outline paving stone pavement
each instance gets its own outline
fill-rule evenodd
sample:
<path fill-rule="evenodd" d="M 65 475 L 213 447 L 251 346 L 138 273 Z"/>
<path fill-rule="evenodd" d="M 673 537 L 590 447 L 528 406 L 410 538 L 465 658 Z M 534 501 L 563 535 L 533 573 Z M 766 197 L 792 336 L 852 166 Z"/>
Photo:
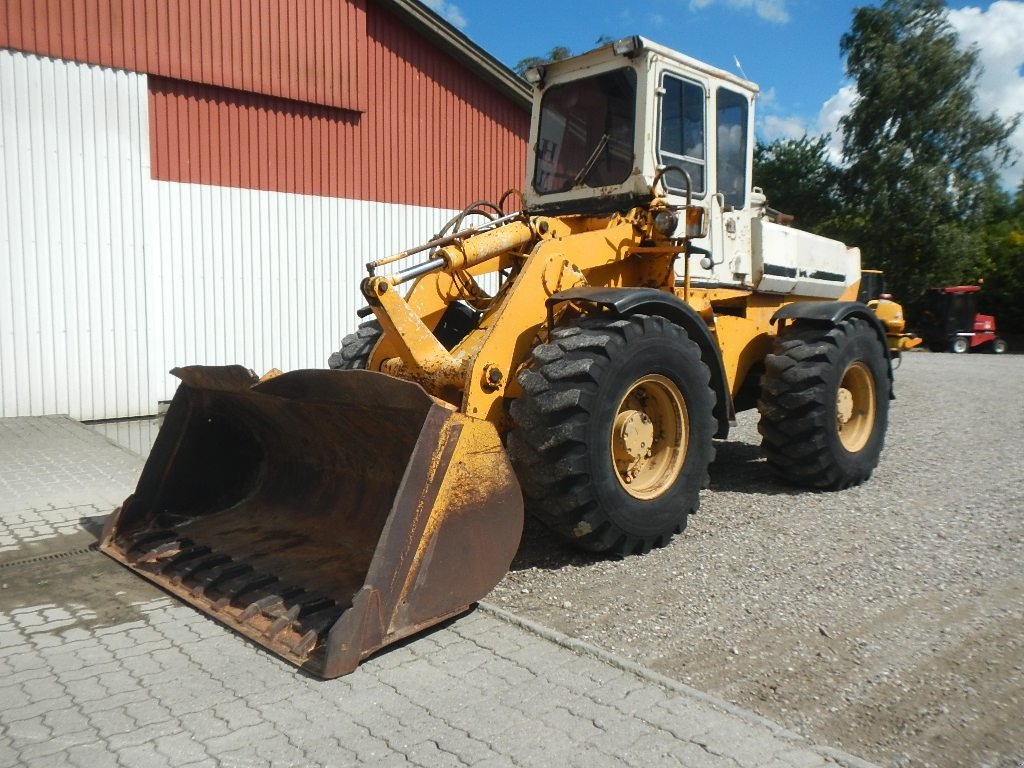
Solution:
<path fill-rule="evenodd" d="M 479 609 L 371 658 L 349 676 L 330 681 L 313 679 L 154 587 L 92 549 L 102 517 L 133 488 L 142 461 L 97 433 L 62 416 L 31 419 L 0 419 L 0 766 L 150 767 L 360 765 L 471 766 L 657 766 L 811 768 L 830 765 L 867 766 L 853 756 L 811 743 L 771 722 L 598 649 L 483 604 Z"/>

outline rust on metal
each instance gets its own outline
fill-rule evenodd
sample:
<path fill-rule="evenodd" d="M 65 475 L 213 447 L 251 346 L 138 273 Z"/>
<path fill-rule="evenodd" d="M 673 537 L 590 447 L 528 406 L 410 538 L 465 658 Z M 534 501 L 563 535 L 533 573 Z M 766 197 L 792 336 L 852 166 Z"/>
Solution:
<path fill-rule="evenodd" d="M 173 372 L 182 380 L 135 491 L 107 520 L 100 548 L 136 572 L 298 666 L 325 678 L 352 672 L 360 660 L 384 646 L 463 611 L 486 594 L 506 572 L 517 549 L 522 527 L 522 497 L 493 425 L 464 416 L 426 394 L 418 385 L 369 371 L 297 371 L 261 380 L 240 366 L 179 368 Z"/>

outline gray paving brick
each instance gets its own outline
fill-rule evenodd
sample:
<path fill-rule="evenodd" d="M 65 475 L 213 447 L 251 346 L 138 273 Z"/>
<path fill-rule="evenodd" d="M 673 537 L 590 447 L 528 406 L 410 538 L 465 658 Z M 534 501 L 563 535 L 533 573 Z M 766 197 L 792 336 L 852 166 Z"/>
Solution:
<path fill-rule="evenodd" d="M 412 747 L 405 752 L 405 759 L 414 765 L 425 768 L 465 768 L 466 764 L 458 755 L 442 750 L 434 740 L 426 740 Z"/>
<path fill-rule="evenodd" d="M 782 768 L 822 768 L 822 766 L 834 764 L 822 756 L 809 750 L 793 747 L 795 748 L 785 749 L 777 753 L 772 756 L 772 761 Z"/>
<path fill-rule="evenodd" d="M 457 756 L 464 764 L 475 765 L 484 760 L 493 758 L 499 755 L 484 741 L 467 732 L 451 727 L 446 724 L 433 734 L 433 739 L 442 750 Z"/>
<path fill-rule="evenodd" d="M 51 728 L 58 735 L 77 733 L 90 733 L 90 722 L 82 713 L 78 707 L 72 706 L 70 700 L 65 700 L 62 704 L 67 705 L 60 708 L 55 708 L 48 711 L 44 716 L 44 724 Z"/>
<path fill-rule="evenodd" d="M 602 735 L 603 731 L 588 717 L 582 717 L 569 711 L 562 703 L 558 703 L 543 715 L 544 723 L 560 732 L 567 734 L 576 742 L 585 743 Z"/>
<path fill-rule="evenodd" d="M 201 743 L 197 741 L 193 734 L 186 732 L 182 732 L 157 738 L 154 743 L 157 752 L 166 757 L 172 766 L 179 766 L 187 763 L 200 761 L 209 757 Z"/>
<path fill-rule="evenodd" d="M 588 744 L 596 748 L 600 751 L 626 759 L 636 745 L 649 740 L 660 732 L 654 728 L 637 720 L 625 719 L 615 724 L 614 728 L 606 728 L 601 735 L 588 740 Z"/>
<path fill-rule="evenodd" d="M 0 718 L 7 724 L 12 726 L 16 723 L 27 721 L 32 721 L 38 718 L 44 717 L 53 706 L 52 700 L 27 703 L 17 707 L 6 708 L 0 714 Z"/>
<path fill-rule="evenodd" d="M 44 723 L 44 713 L 23 718 L 12 719 L 7 722 L 7 738 L 14 743 L 24 746 L 45 742 L 51 738 L 53 730 Z"/>
<path fill-rule="evenodd" d="M 770 729 L 762 721 L 673 686 L 594 651 L 483 608 L 407 644 L 371 658 L 349 677 L 327 682 L 315 680 L 254 647 L 211 619 L 140 582 L 138 597 L 122 597 L 123 621 L 109 620 L 110 592 L 72 605 L 57 591 L 26 606 L 13 591 L 0 589 L 0 766 L 44 763 L 92 768 L 151 766 L 385 765 L 606 766 L 690 765 L 705 768 L 763 767 L 767 755 L 780 768 L 820 768 L 829 761 L 797 736 Z M 0 421 L 0 564 L 22 557 L 23 547 L 53 547 L 79 540 L 72 529 L 110 509 L 132 487 L 141 463 L 67 419 Z M 86 578 L 105 580 L 112 571 L 96 569 L 98 554 L 75 556 Z"/>
<path fill-rule="evenodd" d="M 101 711 L 91 713 L 86 716 L 88 721 L 99 736 L 105 739 L 118 734 L 124 734 L 133 732 L 138 728 L 137 723 L 127 712 L 125 708 L 112 708 Z"/>
<path fill-rule="evenodd" d="M 104 744 L 98 741 L 87 743 L 67 749 L 67 756 L 68 764 L 77 768 L 115 768 L 118 764 L 117 756 Z"/>
<path fill-rule="evenodd" d="M 622 768 L 623 762 L 620 758 L 610 755 L 604 754 L 592 749 L 583 748 L 570 756 L 566 765 L 570 768 Z"/>
<path fill-rule="evenodd" d="M 67 754 L 62 752 L 55 754 L 48 754 L 44 756 L 30 757 L 23 754 L 20 759 L 20 768 L 52 768 L 56 765 L 60 765 L 66 763 L 67 759 Z"/>
<path fill-rule="evenodd" d="M 494 748 L 502 754 L 511 757 L 516 764 L 531 766 L 543 766 L 564 765 L 581 750 L 581 745 L 573 741 L 565 734 L 548 727 L 542 723 L 531 723 L 527 732 L 520 729 L 510 730 L 496 736 L 491 742 Z"/>
<path fill-rule="evenodd" d="M 144 766 L 158 768 L 170 768 L 171 764 L 168 759 L 157 751 L 154 743 L 148 742 L 135 746 L 127 746 L 118 750 L 118 762 L 126 768 L 134 768 L 138 766 Z"/>
<path fill-rule="evenodd" d="M 162 722 L 149 724 L 124 733 L 115 734 L 103 740 L 112 750 L 120 754 L 128 749 L 153 743 L 156 739 L 164 736 L 173 735 L 182 731 L 179 721 L 171 719 Z"/>

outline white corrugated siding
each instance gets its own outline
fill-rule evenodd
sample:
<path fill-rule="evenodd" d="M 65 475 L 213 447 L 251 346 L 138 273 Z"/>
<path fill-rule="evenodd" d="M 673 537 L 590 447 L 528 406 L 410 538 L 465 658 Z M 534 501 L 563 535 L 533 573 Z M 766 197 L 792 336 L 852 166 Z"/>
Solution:
<path fill-rule="evenodd" d="M 175 365 L 240 363 L 257 371 L 322 366 L 342 334 L 354 328 L 364 262 L 419 242 L 437 230 L 452 211 L 349 200 L 153 181 L 150 177 L 146 76 L 0 49 L 0 417 L 64 413 L 84 420 L 155 414 L 157 402 L 171 397 L 177 381 L 166 372 Z"/>

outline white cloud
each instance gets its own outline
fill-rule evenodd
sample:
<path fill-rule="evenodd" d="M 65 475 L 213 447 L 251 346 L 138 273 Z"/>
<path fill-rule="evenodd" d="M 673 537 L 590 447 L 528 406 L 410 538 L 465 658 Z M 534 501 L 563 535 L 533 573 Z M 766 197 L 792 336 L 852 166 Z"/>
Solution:
<path fill-rule="evenodd" d="M 445 0 L 423 0 L 424 4 L 451 24 L 461 30 L 466 28 L 468 23 L 460 8 L 456 5 Z"/>
<path fill-rule="evenodd" d="M 779 139 L 799 139 L 808 133 L 808 127 L 803 118 L 792 116 L 786 117 L 770 114 L 764 117 L 762 128 L 765 139 L 769 142 Z"/>
<path fill-rule="evenodd" d="M 976 46 L 980 63 L 984 69 L 978 81 L 977 92 L 979 108 L 985 115 L 994 112 L 1006 120 L 1024 112 L 1024 2 L 1017 0 L 995 0 L 986 11 L 975 7 L 949 11 L 949 19 L 965 46 Z M 1015 165 L 1003 171 L 1002 180 L 1005 186 L 1016 188 L 1024 175 L 1024 124 L 1020 124 L 1009 141 L 1020 154 Z"/>
<path fill-rule="evenodd" d="M 738 9 L 752 9 L 762 18 L 771 22 L 784 23 L 788 22 L 790 17 L 787 7 L 788 0 L 690 0 L 690 10 L 700 10 L 708 7 L 716 3 L 721 2 L 731 8 Z"/>
<path fill-rule="evenodd" d="M 984 68 L 977 85 L 978 106 L 984 115 L 994 111 L 1006 120 L 1024 112 L 1024 0 L 996 0 L 985 10 L 974 6 L 949 11 L 949 20 L 960 36 L 963 47 L 977 46 L 980 65 Z M 832 133 L 829 149 L 830 160 L 838 164 L 842 159 L 842 137 L 839 127 L 840 118 L 848 114 L 857 95 L 855 85 L 846 84 L 824 102 L 813 125 L 808 126 L 808 131 L 818 134 Z M 1015 189 L 1024 177 L 1024 120 L 1011 137 L 1011 144 L 1021 155 L 1016 164 L 1003 171 L 1001 181 L 1006 188 Z M 803 121 L 797 117 L 770 116 L 764 118 L 763 129 L 768 140 L 793 137 L 792 133 Z M 770 101 L 776 101 L 773 90 Z"/>
<path fill-rule="evenodd" d="M 856 89 L 852 84 L 841 86 L 839 91 L 827 100 L 823 105 L 817 118 L 817 134 L 832 133 L 828 148 L 829 158 L 833 163 L 840 164 L 842 160 L 842 135 L 839 125 L 840 119 L 849 113 L 857 94 Z"/>

